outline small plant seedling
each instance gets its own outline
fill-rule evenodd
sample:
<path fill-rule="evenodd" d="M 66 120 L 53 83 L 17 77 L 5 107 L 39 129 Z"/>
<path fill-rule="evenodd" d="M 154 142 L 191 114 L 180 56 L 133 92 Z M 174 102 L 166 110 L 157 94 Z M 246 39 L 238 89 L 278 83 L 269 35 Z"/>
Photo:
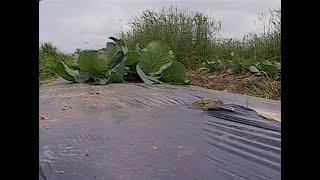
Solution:
<path fill-rule="evenodd" d="M 222 108 L 223 104 L 223 101 L 221 100 L 213 100 L 201 97 L 200 98 L 192 103 L 193 105 L 198 106 L 202 109 L 207 111 L 209 110 L 218 109 Z"/>

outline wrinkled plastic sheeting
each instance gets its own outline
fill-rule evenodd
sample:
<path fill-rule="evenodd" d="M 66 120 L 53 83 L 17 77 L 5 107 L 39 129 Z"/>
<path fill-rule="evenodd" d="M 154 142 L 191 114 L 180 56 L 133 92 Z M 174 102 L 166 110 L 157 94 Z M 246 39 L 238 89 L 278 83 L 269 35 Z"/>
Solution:
<path fill-rule="evenodd" d="M 190 88 L 165 85 L 149 86 L 134 84 L 113 84 L 106 86 L 92 86 L 80 84 L 62 84 L 42 88 L 40 94 L 40 112 L 44 117 L 40 122 L 40 140 L 39 149 L 40 161 L 39 178 L 52 180 L 111 179 L 163 179 L 182 180 L 189 179 L 196 180 L 219 179 L 281 179 L 281 127 L 280 122 L 263 118 L 249 108 L 226 102 L 222 110 L 204 111 L 191 105 L 198 95 L 213 99 L 212 94 L 195 90 Z"/>

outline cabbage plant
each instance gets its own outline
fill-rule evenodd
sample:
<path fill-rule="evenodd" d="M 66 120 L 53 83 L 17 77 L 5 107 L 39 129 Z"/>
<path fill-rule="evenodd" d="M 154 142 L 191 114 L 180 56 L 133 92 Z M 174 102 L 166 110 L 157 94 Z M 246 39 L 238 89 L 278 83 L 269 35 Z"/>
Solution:
<path fill-rule="evenodd" d="M 108 42 L 106 48 L 98 50 L 85 50 L 80 53 L 76 62 L 71 68 L 62 61 L 58 64 L 57 72 L 61 77 L 69 81 L 81 83 L 99 84 L 116 83 L 124 82 L 125 79 L 128 80 L 139 78 L 147 84 L 160 83 L 187 84 L 186 74 L 184 65 L 174 59 L 173 53 L 166 44 L 159 41 L 150 42 L 144 49 L 141 49 L 137 43 L 135 51 L 129 51 L 123 40 L 110 37 L 113 42 Z"/>
<path fill-rule="evenodd" d="M 61 77 L 69 81 L 81 83 L 84 82 L 92 84 L 99 84 L 116 83 L 123 82 L 124 70 L 124 52 L 116 43 L 112 42 L 108 42 L 106 48 L 99 50 L 85 50 L 80 53 L 77 62 L 77 68 L 72 68 L 77 70 L 73 70 L 69 67 L 62 61 L 58 64 L 57 72 Z"/>
<path fill-rule="evenodd" d="M 188 82 L 186 78 L 186 74 L 184 65 L 174 59 L 174 55 L 167 45 L 159 41 L 154 41 L 149 43 L 146 47 L 139 52 L 139 60 L 136 66 L 137 73 L 144 82 L 148 84 L 158 83 L 162 83 L 185 84 Z"/>

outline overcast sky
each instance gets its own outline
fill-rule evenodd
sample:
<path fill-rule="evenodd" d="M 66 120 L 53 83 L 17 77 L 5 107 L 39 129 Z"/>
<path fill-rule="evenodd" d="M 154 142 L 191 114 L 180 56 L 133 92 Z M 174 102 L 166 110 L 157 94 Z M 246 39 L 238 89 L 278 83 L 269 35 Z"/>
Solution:
<path fill-rule="evenodd" d="M 219 20 L 222 24 L 222 28 L 220 32 L 221 36 L 226 37 L 240 37 L 249 32 L 263 32 L 263 23 L 256 22 L 261 13 L 266 12 L 270 9 L 281 9 L 281 0 L 41 0 L 39 10 L 39 38 L 40 42 L 50 41 L 61 50 L 66 53 L 72 53 L 77 48 L 102 48 L 106 43 L 106 38 L 110 36 L 116 36 L 120 31 L 129 29 L 128 23 L 135 17 L 139 15 L 146 9 L 153 10 L 158 10 L 164 7 L 176 6 L 180 9 L 187 9 L 193 11 L 200 11 Z"/>

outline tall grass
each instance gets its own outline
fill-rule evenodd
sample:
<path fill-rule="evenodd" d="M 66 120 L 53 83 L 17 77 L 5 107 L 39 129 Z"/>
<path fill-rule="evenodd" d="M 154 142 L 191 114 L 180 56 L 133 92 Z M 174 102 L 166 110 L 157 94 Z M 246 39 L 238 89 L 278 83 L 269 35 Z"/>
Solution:
<path fill-rule="evenodd" d="M 220 39 L 213 43 L 216 43 L 215 53 L 222 59 L 229 59 L 230 52 L 235 52 L 236 57 L 240 59 L 253 59 L 257 61 L 269 60 L 272 61 L 280 61 L 281 57 L 281 10 L 270 10 L 268 16 L 269 19 L 267 19 L 269 23 L 264 25 L 264 30 L 265 29 L 263 33 L 252 33 L 246 34 L 241 40 L 235 39 Z M 265 14 L 261 14 L 263 16 L 258 18 L 262 21 Z"/>
<path fill-rule="evenodd" d="M 269 30 L 259 34 L 247 34 L 241 39 L 229 39 L 217 38 L 216 35 L 221 28 L 221 23 L 214 18 L 199 12 L 190 12 L 187 10 L 180 10 L 172 7 L 167 10 L 163 9 L 157 12 L 147 10 L 143 12 L 141 16 L 136 17 L 130 24 L 131 29 L 127 32 L 122 32 L 121 36 L 125 41 L 130 49 L 134 49 L 137 42 L 142 47 L 153 40 L 162 40 L 170 46 L 176 56 L 176 59 L 184 64 L 187 69 L 194 69 L 202 62 L 219 60 L 223 63 L 227 64 L 228 60 L 234 58 L 239 60 L 262 61 L 267 60 L 276 61 L 280 61 L 281 56 L 280 47 L 280 21 L 281 11 L 270 11 L 271 15 Z M 234 51 L 235 57 L 230 55 Z"/>
<path fill-rule="evenodd" d="M 70 56 L 68 56 L 59 51 L 55 46 L 48 42 L 47 42 L 40 44 L 39 55 L 39 75 L 40 81 L 44 81 L 56 76 L 55 69 L 57 63 L 61 60 L 70 65 L 72 62 L 72 57 Z"/>
<path fill-rule="evenodd" d="M 191 65 L 195 62 L 200 62 L 211 58 L 213 52 L 210 44 L 214 34 L 217 33 L 220 28 L 220 22 L 217 21 L 199 12 L 191 13 L 186 11 L 181 11 L 172 7 L 167 10 L 162 9 L 161 11 L 155 12 L 147 10 L 139 17 L 135 18 L 131 24 L 131 30 L 126 33 L 122 33 L 122 38 L 124 38 L 129 48 L 133 49 L 136 43 L 143 47 L 152 40 L 161 40 L 168 44 L 171 48 L 179 61 L 187 65 Z"/>

